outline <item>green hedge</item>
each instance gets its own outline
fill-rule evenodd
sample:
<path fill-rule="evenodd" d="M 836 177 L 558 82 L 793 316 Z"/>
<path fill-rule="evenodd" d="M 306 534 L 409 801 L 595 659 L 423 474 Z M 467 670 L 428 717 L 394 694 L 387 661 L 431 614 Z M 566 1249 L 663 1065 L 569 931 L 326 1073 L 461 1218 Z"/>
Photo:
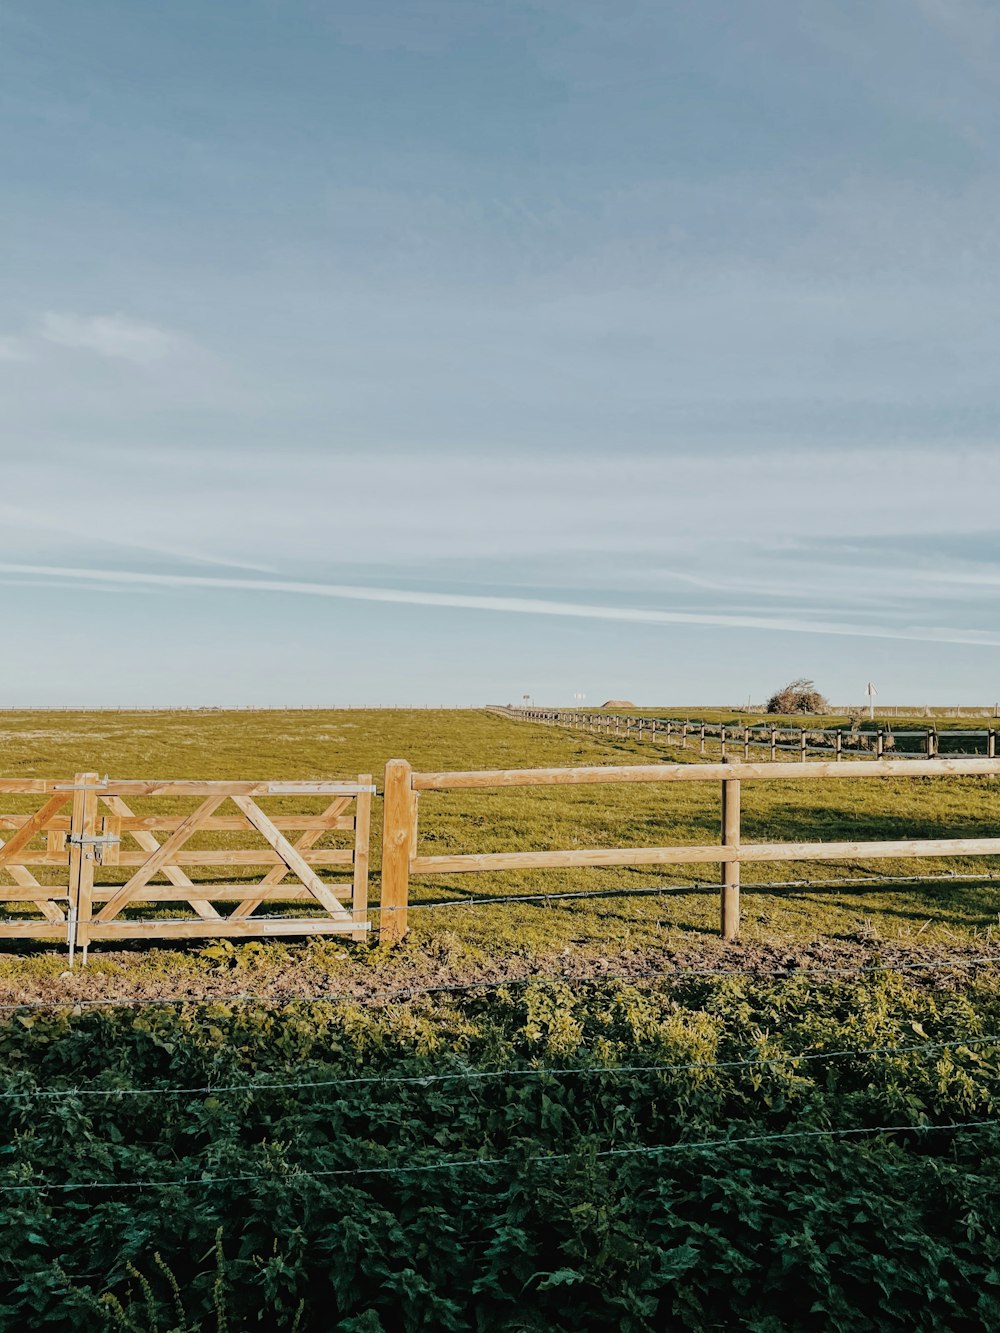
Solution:
<path fill-rule="evenodd" d="M 87 1329 L 459 1330 L 834 1329 L 986 1329 L 1000 1327 L 1000 1136 L 996 1128 L 940 1130 L 933 1126 L 996 1119 L 1000 993 L 990 981 L 938 992 L 887 973 L 843 983 L 695 981 L 673 986 L 539 985 L 369 1009 L 341 1003 L 18 1012 L 0 1030 L 3 1213 L 0 1225 L 0 1328 Z M 838 1136 L 888 1125 L 910 1127 L 901 1133 Z M 915 1048 L 893 1054 L 840 1055 L 885 1046 Z M 158 1183 L 128 1190 L 98 1188 L 113 1182 Z M 631 1146 L 654 1152 L 601 1156 Z"/>

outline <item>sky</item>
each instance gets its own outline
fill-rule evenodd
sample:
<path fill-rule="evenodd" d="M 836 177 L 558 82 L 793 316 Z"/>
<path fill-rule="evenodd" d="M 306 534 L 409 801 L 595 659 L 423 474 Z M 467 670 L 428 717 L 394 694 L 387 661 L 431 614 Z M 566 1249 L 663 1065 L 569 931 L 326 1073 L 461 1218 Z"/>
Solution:
<path fill-rule="evenodd" d="M 862 703 L 870 679 L 882 704 L 991 704 L 1000 696 L 1000 374 L 1000 8 L 975 0 L 233 0 L 0 0 L 0 608 L 0 706 L 415 705 L 631 700 L 652 705 L 758 702 L 792 677 L 809 676 L 836 703 Z"/>

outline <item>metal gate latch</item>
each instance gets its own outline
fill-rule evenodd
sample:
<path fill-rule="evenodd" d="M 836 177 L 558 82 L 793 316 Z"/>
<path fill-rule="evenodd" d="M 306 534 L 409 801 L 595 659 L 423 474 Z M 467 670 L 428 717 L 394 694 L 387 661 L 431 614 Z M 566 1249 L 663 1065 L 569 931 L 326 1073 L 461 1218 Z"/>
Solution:
<path fill-rule="evenodd" d="M 120 845 L 121 839 L 116 835 L 100 835 L 68 834 L 66 843 L 86 847 L 93 847 L 95 851 L 95 860 L 97 864 L 103 864 L 103 849 L 110 845 Z"/>

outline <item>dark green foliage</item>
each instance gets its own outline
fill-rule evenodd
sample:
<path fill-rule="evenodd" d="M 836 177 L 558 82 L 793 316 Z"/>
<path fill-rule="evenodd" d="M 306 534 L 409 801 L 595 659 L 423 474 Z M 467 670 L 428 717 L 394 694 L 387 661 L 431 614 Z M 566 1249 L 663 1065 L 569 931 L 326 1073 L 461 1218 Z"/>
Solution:
<path fill-rule="evenodd" d="M 0 1030 L 3 1082 L 0 1184 L 72 1183 L 79 1189 L 4 1194 L 0 1238 L 0 1327 L 13 1330 L 340 1330 L 361 1333 L 470 1330 L 832 1329 L 988 1329 L 1000 1324 L 1000 1138 L 995 1128 L 936 1133 L 930 1126 L 996 1118 L 998 1048 L 981 1040 L 1000 1031 L 1000 994 L 991 983 L 939 993 L 884 973 L 850 983 L 697 981 L 666 987 L 549 985 L 367 1010 L 351 1004 L 240 1005 L 20 1014 Z M 913 1127 L 890 1136 L 809 1138 L 686 1149 L 682 1143 L 887 1125 Z M 488 1158 L 457 1169 L 359 1175 L 317 1174 L 369 1167 L 423 1166 Z M 751 1060 L 772 1062 L 662 1071 L 586 1072 L 592 1066 L 715 1064 Z M 94 1097 L 83 1090 L 206 1088 L 217 1091 Z M 541 1068 L 572 1072 L 471 1079 L 468 1072 Z M 121 1191 L 95 1188 L 101 1182 L 193 1182 Z M 832 1053 L 887 1046 L 922 1049 L 838 1058 Z M 656 1155 L 599 1155 L 625 1147 L 663 1147 Z M 417 1081 L 344 1083 L 366 1077 Z M 266 1087 L 308 1081 L 327 1087 Z"/>

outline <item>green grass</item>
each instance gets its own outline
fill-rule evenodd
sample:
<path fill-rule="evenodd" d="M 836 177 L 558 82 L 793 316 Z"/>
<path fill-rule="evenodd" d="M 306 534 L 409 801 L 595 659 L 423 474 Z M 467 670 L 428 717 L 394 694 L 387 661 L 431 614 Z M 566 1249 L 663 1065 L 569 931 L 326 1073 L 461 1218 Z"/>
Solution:
<path fill-rule="evenodd" d="M 560 728 L 511 721 L 482 711 L 387 711 L 144 713 L 8 713 L 0 716 L 4 776 L 60 776 L 89 768 L 118 777 L 280 778 L 343 777 L 371 771 L 380 785 L 385 760 L 400 756 L 423 770 L 649 762 L 651 756 L 696 761 L 695 754 L 621 739 L 603 740 Z M 596 957 L 717 947 L 717 865 L 436 876 L 413 881 L 411 932 L 403 953 L 410 965 L 459 971 L 513 958 L 548 962 L 570 953 Z M 744 867 L 743 938 L 746 945 L 803 947 L 821 941 L 876 940 L 941 949 L 990 939 L 998 923 L 1000 884 L 984 879 L 897 886 L 870 883 L 872 874 L 989 874 L 989 861 L 964 858 L 929 862 L 829 863 Z M 423 794 L 420 806 L 421 851 L 432 852 L 712 843 L 719 838 L 719 791 L 716 783 L 676 785 L 522 789 Z M 882 779 L 866 781 L 744 784 L 743 831 L 747 841 L 982 836 L 1000 829 L 1000 784 L 974 779 Z M 160 946 L 115 952 L 102 945 L 93 949 L 91 972 L 165 977 L 200 972 L 204 949 Z M 316 960 L 321 968 L 400 967 L 381 949 L 309 942 L 267 945 L 257 958 Z M 9 987 L 58 974 L 66 960 L 58 948 L 7 945 L 0 976 Z M 622 896 L 476 907 L 470 899 L 589 891 Z M 375 802 L 373 894 L 377 894 L 380 805 Z M 791 880 L 811 882 L 794 888 L 769 888 L 767 884 Z M 820 880 L 855 880 L 851 886 L 820 884 Z M 419 905 L 443 900 L 455 905 L 430 909 Z M 634 889 L 651 890 L 648 896 L 627 896 Z"/>

